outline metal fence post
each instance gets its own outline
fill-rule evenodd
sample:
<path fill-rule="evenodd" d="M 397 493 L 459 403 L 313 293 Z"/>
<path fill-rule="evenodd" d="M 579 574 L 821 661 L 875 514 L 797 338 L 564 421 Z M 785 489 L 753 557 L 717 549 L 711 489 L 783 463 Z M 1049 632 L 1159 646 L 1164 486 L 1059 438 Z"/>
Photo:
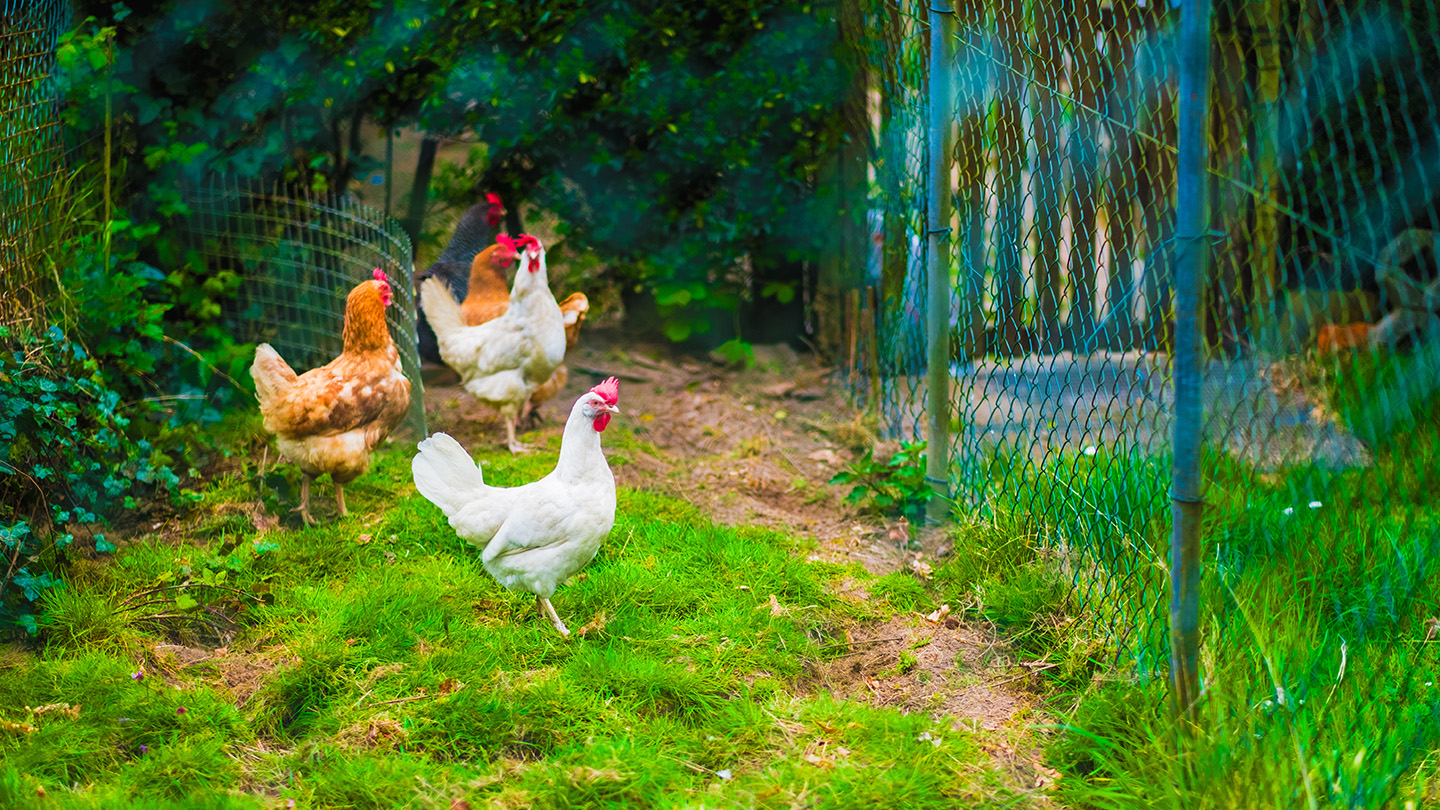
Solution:
<path fill-rule="evenodd" d="M 929 39 L 930 49 L 929 84 L 927 233 L 928 237 L 927 335 L 928 353 L 927 369 L 928 435 L 926 477 L 937 497 L 930 501 L 927 516 L 933 521 L 944 519 L 949 513 L 949 424 L 951 396 L 949 310 L 951 287 L 946 236 L 948 232 L 945 199 L 949 186 L 946 135 L 951 123 L 949 42 L 947 16 L 953 13 L 934 0 L 929 9 Z"/>
<path fill-rule="evenodd" d="M 1173 376 L 1175 388 L 1172 495 L 1170 649 L 1172 709 L 1177 721 L 1194 722 L 1194 708 L 1199 695 L 1198 662 L 1199 580 L 1203 484 L 1201 474 L 1203 351 L 1200 313 L 1209 243 L 1206 236 L 1207 140 L 1211 0 L 1186 0 L 1182 3 L 1179 47 L 1178 193 L 1176 242 L 1177 250 Z"/>

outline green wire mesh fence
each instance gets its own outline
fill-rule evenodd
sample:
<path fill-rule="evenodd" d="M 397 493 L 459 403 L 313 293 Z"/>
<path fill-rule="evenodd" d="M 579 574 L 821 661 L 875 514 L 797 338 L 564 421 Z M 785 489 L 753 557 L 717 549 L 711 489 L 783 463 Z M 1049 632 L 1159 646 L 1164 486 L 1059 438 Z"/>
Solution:
<path fill-rule="evenodd" d="M 1202 467 L 1206 484 L 1201 593 L 1202 762 L 1220 783 L 1255 778 L 1246 807 L 1320 803 L 1379 807 L 1419 790 L 1440 771 L 1440 443 L 1440 278 L 1434 244 L 1440 208 L 1440 7 L 1414 2 L 1260 0 L 1216 3 L 1212 20 L 1208 149 L 1208 266 L 1199 320 L 1204 345 Z M 927 440 L 927 219 L 937 214 L 949 283 L 950 431 L 949 489 L 967 511 L 1019 515 L 1039 525 L 1069 615 L 1095 637 L 1102 661 L 1130 684 L 1164 683 L 1168 667 L 1170 484 L 1175 405 L 1171 376 L 1175 312 L 1178 3 L 1080 0 L 1049 4 L 962 0 L 944 8 L 948 103 L 934 111 L 945 148 L 938 173 L 929 160 L 930 3 L 873 0 L 867 4 L 869 109 L 874 139 L 869 225 L 873 242 L 852 350 L 855 394 L 876 404 L 885 434 Z M 932 176 L 944 185 L 939 212 L 925 210 Z"/>
<path fill-rule="evenodd" d="M 69 16 L 69 4 L 60 0 L 0 0 L 0 211 L 5 212 L 0 218 L 0 323 L 10 324 L 28 318 L 34 307 L 36 277 L 45 271 L 42 259 L 47 233 L 60 225 L 55 219 L 65 206 L 62 195 L 65 173 L 63 136 L 49 80 L 55 68 L 56 45 Z"/>
<path fill-rule="evenodd" d="M 406 424 L 417 436 L 426 436 L 423 396 L 417 349 L 411 242 L 398 222 L 348 196 L 324 197 L 278 184 L 214 176 L 186 192 L 190 215 L 186 235 L 211 275 L 233 273 L 244 279 L 231 314 L 242 341 L 270 343 L 299 374 L 329 362 L 341 353 L 345 298 L 355 285 L 371 278 L 373 269 L 382 269 L 389 277 L 395 298 L 387 309 L 387 323 L 401 356 L 403 370 L 412 385 L 412 402 Z"/>

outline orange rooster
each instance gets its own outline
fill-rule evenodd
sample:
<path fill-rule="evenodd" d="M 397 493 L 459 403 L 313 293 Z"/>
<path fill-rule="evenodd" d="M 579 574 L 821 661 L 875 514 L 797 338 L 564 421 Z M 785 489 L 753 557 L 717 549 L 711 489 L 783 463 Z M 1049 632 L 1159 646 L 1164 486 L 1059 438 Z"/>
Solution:
<path fill-rule="evenodd" d="M 512 242 L 500 241 L 480 252 L 472 262 L 467 294 L 461 305 L 462 316 L 468 326 L 477 326 L 499 317 L 508 309 L 510 296 L 505 271 L 515 261 L 516 255 Z M 584 321 L 589 308 L 587 296 L 577 291 L 558 303 L 564 320 L 567 352 L 577 346 L 580 326 Z M 526 421 L 540 404 L 553 398 L 562 390 L 568 381 L 568 369 L 562 365 L 557 368 L 549 379 L 538 388 L 524 406 L 520 418 Z"/>
<path fill-rule="evenodd" d="M 357 285 L 348 296 L 345 309 L 342 354 L 328 364 L 299 376 L 269 344 L 259 345 L 251 369 L 266 430 L 276 434 L 280 451 L 298 465 L 303 475 L 299 511 L 306 524 L 314 524 L 308 504 L 310 479 L 329 473 L 333 482 L 339 514 L 346 515 L 342 486 L 367 471 L 373 449 L 402 421 L 410 405 L 410 383 L 402 373 L 399 354 L 386 325 L 385 310 L 392 300 L 392 291 L 385 274 L 377 268 L 373 279 Z"/>

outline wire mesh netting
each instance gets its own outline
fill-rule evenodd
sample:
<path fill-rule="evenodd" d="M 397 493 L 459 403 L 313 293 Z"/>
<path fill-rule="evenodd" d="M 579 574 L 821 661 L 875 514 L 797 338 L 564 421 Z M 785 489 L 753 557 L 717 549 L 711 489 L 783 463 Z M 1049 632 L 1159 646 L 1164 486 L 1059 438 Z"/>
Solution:
<path fill-rule="evenodd" d="M 418 436 L 425 436 L 423 395 L 417 350 L 411 242 L 398 222 L 348 196 L 320 197 L 278 184 L 215 176 L 186 193 L 191 212 L 186 234 L 210 275 L 233 273 L 244 279 L 235 303 L 233 321 L 241 331 L 237 340 L 270 343 L 298 373 L 326 364 L 343 351 L 342 332 L 346 297 L 357 284 L 370 279 L 375 268 L 386 272 L 395 297 L 387 310 L 387 324 L 400 353 L 404 373 L 411 382 L 412 402 L 405 424 Z"/>
<path fill-rule="evenodd" d="M 1257 777 L 1248 806 L 1283 806 L 1310 801 L 1379 807 L 1435 778 L 1440 755 L 1440 692 L 1436 692 L 1440 571 L 1440 279 L 1434 246 L 1440 184 L 1440 12 L 1433 3 L 1261 0 L 1215 4 L 1208 131 L 1209 265 L 1199 319 L 1204 341 L 1204 424 L 1181 428 L 1203 430 L 1206 491 L 1201 662 L 1210 762 L 1226 778 Z M 930 3 L 876 0 L 869 5 L 869 88 L 874 146 L 869 224 L 872 237 L 854 363 L 856 394 L 876 401 L 885 433 L 906 440 L 926 437 L 927 197 L 931 181 L 941 183 L 942 267 L 948 270 L 950 385 L 950 488 L 967 510 L 1020 515 L 1041 525 L 1070 614 L 1100 640 L 1105 662 L 1136 683 L 1163 682 L 1168 668 L 1168 560 L 1174 395 L 1171 383 L 1176 206 L 1178 4 L 1123 0 L 1045 4 L 958 0 L 943 18 L 949 104 L 934 111 L 946 149 L 930 161 Z"/>
<path fill-rule="evenodd" d="M 60 121 L 49 80 L 55 68 L 56 45 L 69 17 L 69 5 L 62 0 L 0 0 L 0 211 L 6 212 L 0 219 L 0 323 L 10 324 L 27 317 L 33 308 L 34 282 L 44 270 L 42 258 L 47 234 L 60 225 L 54 220 L 64 204 L 60 197 L 64 175 L 64 147 Z"/>

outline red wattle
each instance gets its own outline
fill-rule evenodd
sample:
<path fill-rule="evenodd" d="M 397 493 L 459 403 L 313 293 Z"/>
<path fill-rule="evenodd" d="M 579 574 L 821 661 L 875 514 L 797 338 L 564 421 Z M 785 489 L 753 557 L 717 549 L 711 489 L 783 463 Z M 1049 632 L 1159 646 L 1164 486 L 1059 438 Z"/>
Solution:
<path fill-rule="evenodd" d="M 593 427 L 598 432 L 603 432 L 609 424 L 612 415 L 609 413 L 602 413 L 593 420 Z"/>

